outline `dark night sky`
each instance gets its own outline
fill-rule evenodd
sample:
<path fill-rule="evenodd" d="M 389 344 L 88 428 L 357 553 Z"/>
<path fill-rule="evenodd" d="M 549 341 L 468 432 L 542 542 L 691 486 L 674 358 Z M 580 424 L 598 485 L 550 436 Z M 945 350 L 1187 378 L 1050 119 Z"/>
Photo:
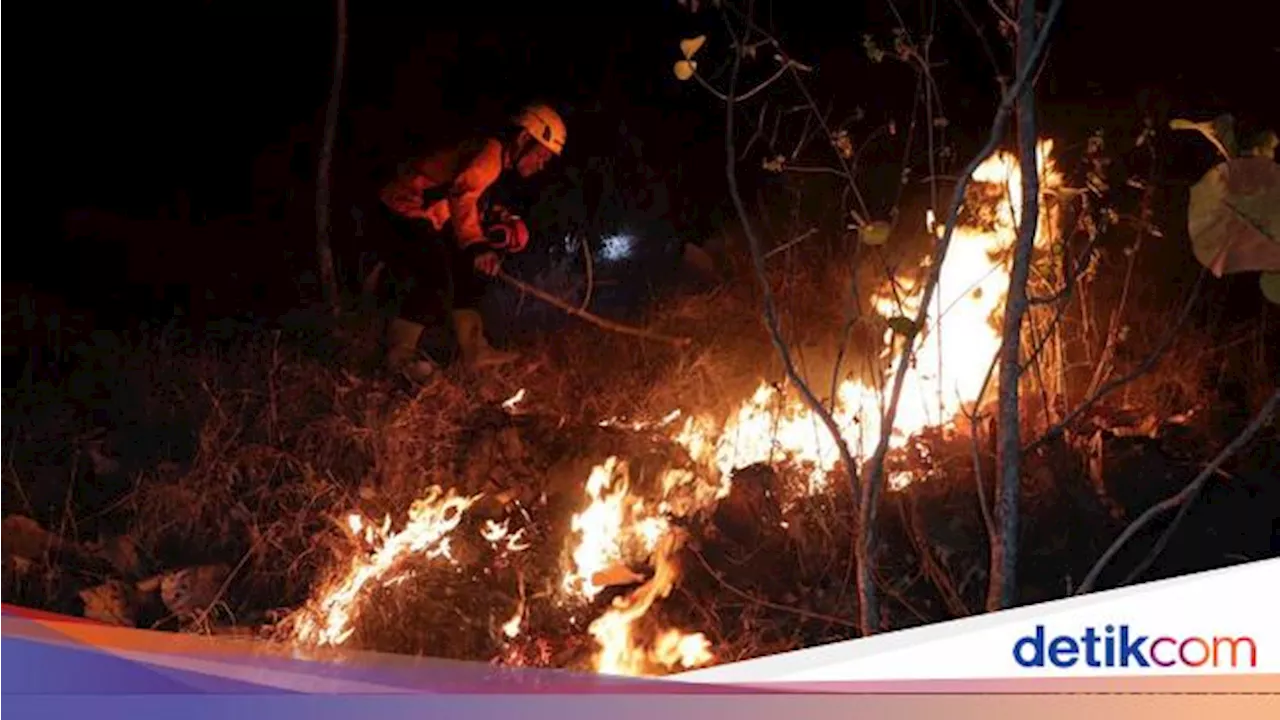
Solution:
<path fill-rule="evenodd" d="M 9 125 L 21 131 L 25 180 L 11 174 L 11 197 L 39 242 L 11 254 L 5 282 L 48 275 L 51 259 L 60 262 L 60 275 L 75 275 L 59 235 L 64 213 L 74 207 L 104 206 L 142 218 L 155 215 L 181 187 L 210 220 L 249 213 L 257 155 L 291 138 L 313 143 L 328 89 L 334 17 L 329 2 L 275 3 L 258 0 L 177 0 L 155 4 L 39 3 L 23 30 L 39 37 L 24 54 L 22 114 Z M 680 179 L 672 191 L 685 205 L 723 203 L 721 109 L 694 85 L 675 82 L 670 70 L 679 38 L 696 34 L 711 15 L 689 16 L 672 0 L 640 0 L 585 4 L 394 1 L 351 3 L 348 77 L 345 85 L 343 150 L 349 154 L 337 187 L 339 196 L 361 204 L 359 178 L 375 163 L 394 163 L 413 141 L 429 140 L 434 130 L 539 94 L 563 104 L 572 125 L 567 167 L 617 148 L 620 122 L 643 143 L 645 162 Z M 1193 14 L 1153 0 L 1067 0 L 1042 84 L 1044 123 L 1070 132 L 1132 116 L 1136 105 L 1147 104 L 1165 115 L 1234 110 L 1275 125 L 1277 101 L 1266 90 L 1280 67 L 1280 50 L 1251 2 L 1217 2 L 1212 14 Z M 873 116 L 889 117 L 911 96 L 910 78 L 899 69 L 872 68 L 860 48 L 860 33 L 872 29 L 886 36 L 893 25 L 888 2 L 835 3 L 777 2 L 773 18 L 791 52 L 820 66 L 819 95 L 841 92 Z M 995 96 L 987 60 L 952 0 L 936 0 L 947 61 L 942 86 L 953 124 L 976 140 Z M 312 147 L 303 145 L 299 200 L 310 200 Z M 911 25 L 934 4 L 907 0 L 897 4 Z M 969 2 L 972 14 L 985 23 L 992 15 L 984 2 Z M 229 239 L 222 255 L 234 257 L 239 251 Z"/>

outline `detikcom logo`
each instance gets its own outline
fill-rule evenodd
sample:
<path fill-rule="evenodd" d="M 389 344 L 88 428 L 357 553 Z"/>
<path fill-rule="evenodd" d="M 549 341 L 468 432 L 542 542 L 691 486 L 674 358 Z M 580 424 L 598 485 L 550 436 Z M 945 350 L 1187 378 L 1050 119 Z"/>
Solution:
<path fill-rule="evenodd" d="M 1176 666 L 1248 669 L 1257 667 L 1257 646 L 1253 638 L 1248 636 L 1178 637 L 1164 635 L 1156 637 L 1136 632 L 1127 624 L 1107 624 L 1100 633 L 1094 626 L 1085 627 L 1082 634 L 1047 636 L 1045 625 L 1036 625 L 1034 633 L 1018 639 L 1012 646 L 1013 659 L 1023 668 L 1042 668 L 1048 665 L 1058 668 L 1070 668 L 1081 664 L 1095 668 L 1159 667 L 1164 668 Z"/>

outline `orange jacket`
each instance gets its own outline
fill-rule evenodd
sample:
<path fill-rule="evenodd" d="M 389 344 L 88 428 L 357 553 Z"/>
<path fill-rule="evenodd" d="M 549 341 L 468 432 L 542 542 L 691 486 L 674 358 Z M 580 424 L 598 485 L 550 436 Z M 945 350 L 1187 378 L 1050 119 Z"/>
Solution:
<path fill-rule="evenodd" d="M 496 181 L 505 168 L 503 145 L 498 140 L 486 138 L 471 141 L 410 161 L 402 167 L 397 177 L 385 186 L 380 193 L 381 200 L 392 211 L 406 218 L 425 219 L 439 232 L 452 220 L 453 234 L 459 248 L 466 248 L 486 240 L 481 221 L 479 201 L 484 192 Z"/>

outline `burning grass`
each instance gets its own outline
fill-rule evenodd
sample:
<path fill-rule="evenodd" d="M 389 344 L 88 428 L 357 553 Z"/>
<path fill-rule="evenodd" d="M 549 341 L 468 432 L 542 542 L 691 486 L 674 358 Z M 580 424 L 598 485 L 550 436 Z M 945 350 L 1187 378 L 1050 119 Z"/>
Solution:
<path fill-rule="evenodd" d="M 348 331 L 341 355 L 311 331 L 264 335 L 197 349 L 172 341 L 94 352 L 68 382 L 45 395 L 31 388 L 8 399 L 5 515 L 34 517 L 40 525 L 6 522 L 6 564 L 5 600 L 146 626 L 203 631 L 238 625 L 282 642 L 356 647 L 521 665 L 567 667 L 631 674 L 656 674 L 853 637 L 852 504 L 847 476 L 827 432 L 782 376 L 758 315 L 758 289 L 749 277 L 714 293 L 670 301 L 654 312 L 665 330 L 698 338 L 692 349 L 671 350 L 577 325 L 526 351 L 537 361 L 485 381 L 455 373 L 414 389 L 372 373 L 370 338 Z M 942 275 L 943 341 L 932 331 L 910 374 L 889 457 L 891 485 L 880 514 L 878 574 L 885 627 L 898 628 L 976 613 L 986 588 L 987 530 L 976 488 L 996 475 L 991 427 L 965 418 L 992 398 L 979 393 L 998 339 L 990 318 L 999 311 L 1001 254 L 1013 222 L 997 204 L 979 227 L 962 230 Z M 1187 421 L 1169 422 L 1168 408 L 1199 405 L 1209 415 L 1222 410 L 1182 365 L 1145 381 L 1170 390 L 1122 419 L 1123 403 L 1107 403 L 1028 455 L 1024 480 L 1022 601 L 1046 600 L 1067 593 L 1128 519 L 1177 489 L 1222 440 L 1221 433 L 1187 435 Z M 899 336 L 888 317 L 911 314 L 915 285 L 905 277 L 863 299 L 870 309 L 853 326 L 844 373 L 833 372 L 847 278 L 839 268 L 812 271 L 799 283 L 793 267 L 773 278 L 807 314 L 789 319 L 784 333 L 802 349 L 804 370 L 861 461 L 878 437 L 878 396 Z M 1275 451 L 1262 438 L 1217 492 L 1223 495 L 1162 572 L 1184 571 L 1266 553 L 1260 537 L 1202 539 L 1224 519 L 1257 532 L 1257 509 L 1274 500 Z M 1008 167 L 995 163 L 984 171 L 1009 180 Z M 1027 425 L 1054 417 L 1045 407 Z"/>

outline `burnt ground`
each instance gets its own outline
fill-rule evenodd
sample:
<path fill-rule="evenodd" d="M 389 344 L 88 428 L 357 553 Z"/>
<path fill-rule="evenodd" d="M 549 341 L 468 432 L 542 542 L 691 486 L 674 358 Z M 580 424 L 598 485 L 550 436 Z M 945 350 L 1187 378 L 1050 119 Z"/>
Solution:
<path fill-rule="evenodd" d="M 305 603 L 357 551 L 342 522 L 352 511 L 399 526 L 411 502 L 433 485 L 486 496 L 465 514 L 452 548 L 457 567 L 410 558 L 411 579 L 367 597 L 349 644 L 368 649 L 534 665 L 584 667 L 595 650 L 586 626 L 630 587 L 608 588 L 588 608 L 556 601 L 554 589 L 568 566 L 569 518 L 587 502 L 583 487 L 592 466 L 613 455 L 632 464 L 632 494 L 657 499 L 659 472 L 689 459 L 664 433 L 599 426 L 608 416 L 659 417 L 672 407 L 721 413 L 778 373 L 745 303 L 668 308 L 668 325 L 700 337 L 693 349 L 635 351 L 635 341 L 584 326 L 568 329 L 530 353 L 538 360 L 499 380 L 452 375 L 421 389 L 379 376 L 359 342 L 336 343 L 302 323 L 273 333 L 250 331 L 196 344 L 175 336 L 86 346 L 67 374 L 8 392 L 5 407 L 4 602 L 170 631 L 241 632 L 280 637 L 276 622 Z M 1034 603 L 1068 595 L 1122 530 L 1148 508 L 1181 490 L 1249 421 L 1268 385 L 1218 364 L 1193 377 L 1185 363 L 1165 363 L 1121 393 L 1113 394 L 1026 458 L 1021 507 L 1020 603 Z M 640 623 L 637 637 L 663 626 L 705 633 L 721 662 L 853 637 L 852 520 L 847 481 L 837 469 L 828 492 L 796 501 L 800 471 L 782 464 L 739 469 L 729 498 L 679 521 L 692 539 L 679 553 L 680 580 Z M 901 628 L 977 613 L 984 606 L 988 544 L 975 484 L 975 451 L 988 492 L 995 475 L 994 442 L 985 424 L 975 443 L 963 421 L 953 431 L 928 433 L 890 462 L 918 479 L 903 491 L 885 493 L 880 509 L 877 569 L 885 628 Z M 1192 504 L 1148 569 L 1132 578 L 1178 514 L 1168 511 L 1136 536 L 1101 575 L 1099 589 L 1276 556 L 1280 527 L 1280 445 L 1273 425 L 1229 461 Z M 478 534 L 483 521 L 507 519 L 525 528 L 529 551 L 500 557 Z M 527 612 L 523 633 L 511 641 L 500 631 L 524 597 Z M 528 396 L 513 416 L 500 403 L 522 387 Z M 1046 420 L 1029 413 L 1025 437 L 1036 437 Z M 644 575 L 647 559 L 637 555 L 632 569 Z"/>

